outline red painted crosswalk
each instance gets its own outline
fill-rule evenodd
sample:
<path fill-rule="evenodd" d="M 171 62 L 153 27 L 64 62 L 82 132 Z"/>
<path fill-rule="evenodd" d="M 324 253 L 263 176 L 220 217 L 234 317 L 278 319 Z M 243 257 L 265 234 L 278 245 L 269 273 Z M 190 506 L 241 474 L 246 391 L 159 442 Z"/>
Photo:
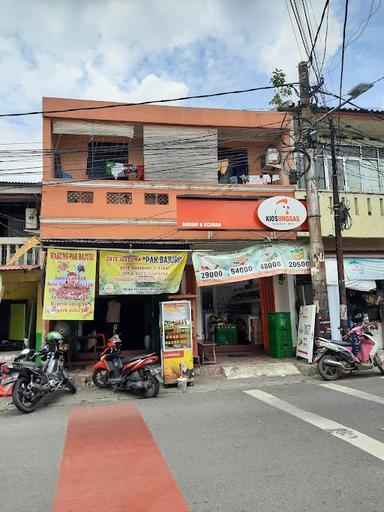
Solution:
<path fill-rule="evenodd" d="M 189 509 L 156 443 L 136 407 L 132 405 L 115 405 L 76 409 L 70 414 L 65 444 L 61 463 L 54 512 L 60 512 L 174 512 L 188 512 Z"/>

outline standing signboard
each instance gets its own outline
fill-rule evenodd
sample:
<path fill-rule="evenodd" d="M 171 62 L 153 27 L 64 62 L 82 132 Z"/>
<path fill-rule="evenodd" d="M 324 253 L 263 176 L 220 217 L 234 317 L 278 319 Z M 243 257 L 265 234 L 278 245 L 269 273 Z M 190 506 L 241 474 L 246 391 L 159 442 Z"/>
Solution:
<path fill-rule="evenodd" d="M 316 305 L 307 305 L 305 306 L 301 306 L 300 310 L 298 332 L 297 347 L 297 351 L 296 353 L 297 357 L 301 357 L 308 360 L 308 363 L 312 363 L 313 355 L 314 333 L 315 323 L 316 309 Z"/>
<path fill-rule="evenodd" d="M 179 377 L 186 375 L 193 370 L 192 328 L 191 307 L 190 301 L 169 301 L 160 303 L 160 328 L 162 355 L 162 369 L 164 384 L 176 383 Z"/>

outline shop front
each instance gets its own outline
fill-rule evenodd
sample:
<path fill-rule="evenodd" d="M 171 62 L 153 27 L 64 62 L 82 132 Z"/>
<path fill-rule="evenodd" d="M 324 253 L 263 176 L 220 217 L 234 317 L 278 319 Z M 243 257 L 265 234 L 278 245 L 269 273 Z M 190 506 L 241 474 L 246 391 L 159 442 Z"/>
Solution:
<path fill-rule="evenodd" d="M 159 325 L 160 303 L 167 300 L 178 292 L 183 275 L 188 253 L 181 251 L 138 251 L 124 249 L 118 250 L 97 250 L 48 248 L 47 259 L 43 318 L 50 322 L 47 328 L 61 331 L 65 337 L 71 341 L 71 361 L 76 362 L 94 359 L 99 349 L 112 334 L 119 333 L 122 340 L 122 349 L 129 354 L 147 351 L 160 351 Z"/>
<path fill-rule="evenodd" d="M 204 251 L 193 252 L 192 256 L 199 292 L 201 312 L 201 332 L 204 339 L 215 343 L 219 352 L 230 354 L 273 354 L 278 352 L 274 346 L 276 334 L 275 325 L 279 321 L 280 335 L 286 339 L 286 350 L 281 353 L 291 358 L 297 337 L 297 319 L 295 285 L 296 276 L 310 274 L 308 245 L 295 242 L 260 242 L 249 247 L 232 252 Z"/>
<path fill-rule="evenodd" d="M 345 282 L 347 293 L 347 315 L 349 328 L 352 326 L 353 316 L 357 313 L 361 313 L 368 316 L 369 320 L 375 324 L 377 329 L 373 330 L 374 337 L 380 350 L 384 345 L 384 257 L 379 257 L 360 256 L 356 257 L 344 257 Z M 337 265 L 336 258 L 332 257 L 327 257 L 326 262 L 327 286 L 332 334 L 332 338 L 336 339 L 340 339 L 340 317 L 339 294 L 337 274 Z"/>

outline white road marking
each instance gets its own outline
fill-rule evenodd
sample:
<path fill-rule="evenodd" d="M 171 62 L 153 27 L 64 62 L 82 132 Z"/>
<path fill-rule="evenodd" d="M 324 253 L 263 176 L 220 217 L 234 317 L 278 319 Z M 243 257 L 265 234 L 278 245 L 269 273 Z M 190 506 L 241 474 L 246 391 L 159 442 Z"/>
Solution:
<path fill-rule="evenodd" d="M 362 391 L 344 386 L 332 383 L 322 383 L 324 384 L 319 384 L 320 386 L 340 392 L 351 396 L 375 402 L 381 405 L 384 405 L 384 397 L 383 397 Z"/>
<path fill-rule="evenodd" d="M 360 432 L 329 419 L 299 408 L 269 394 L 260 390 L 248 390 L 244 392 L 255 398 L 264 402 L 269 405 L 285 412 L 297 418 L 331 434 L 332 435 L 368 453 L 381 460 L 384 461 L 384 444 Z"/>

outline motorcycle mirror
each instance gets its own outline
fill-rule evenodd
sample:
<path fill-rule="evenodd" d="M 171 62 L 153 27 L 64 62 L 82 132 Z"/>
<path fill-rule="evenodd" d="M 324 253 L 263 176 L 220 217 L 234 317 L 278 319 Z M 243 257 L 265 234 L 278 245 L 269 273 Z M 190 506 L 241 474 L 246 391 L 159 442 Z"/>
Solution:
<path fill-rule="evenodd" d="M 28 338 L 24 338 L 24 343 L 23 343 L 25 348 L 29 348 L 29 340 Z"/>

